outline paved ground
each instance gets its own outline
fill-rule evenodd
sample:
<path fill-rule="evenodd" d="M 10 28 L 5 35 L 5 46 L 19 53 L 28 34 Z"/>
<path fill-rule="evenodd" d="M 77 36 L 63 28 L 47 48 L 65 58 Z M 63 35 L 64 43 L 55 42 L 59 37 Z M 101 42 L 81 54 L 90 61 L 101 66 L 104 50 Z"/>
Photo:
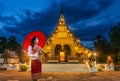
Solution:
<path fill-rule="evenodd" d="M 88 73 L 82 72 L 84 73 L 80 72 L 44 72 L 42 73 L 43 75 L 42 79 L 37 80 L 40 81 L 120 81 L 120 71 L 103 71 L 105 72 L 93 73 Z M 24 72 L 12 71 L 0 70 L 0 81 L 33 81 L 31 80 L 31 76 L 30 72 Z"/>

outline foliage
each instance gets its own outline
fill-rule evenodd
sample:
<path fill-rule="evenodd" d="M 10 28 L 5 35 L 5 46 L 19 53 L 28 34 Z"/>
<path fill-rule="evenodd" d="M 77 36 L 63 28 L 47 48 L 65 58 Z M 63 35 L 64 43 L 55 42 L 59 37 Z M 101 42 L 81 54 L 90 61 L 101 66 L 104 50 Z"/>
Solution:
<path fill-rule="evenodd" d="M 8 39 L 5 37 L 0 37 L 0 47 L 4 47 L 2 48 L 7 49 L 14 51 L 16 51 L 21 48 L 21 45 L 19 44 L 14 36 L 10 36 Z"/>
<path fill-rule="evenodd" d="M 17 53 L 19 57 L 22 49 L 22 48 L 20 44 L 19 44 L 14 36 L 11 36 L 7 38 L 5 37 L 0 37 L 0 51 L 2 54 L 5 50 L 6 49 L 17 52 Z"/>
<path fill-rule="evenodd" d="M 115 63 L 119 63 L 120 61 L 120 41 L 119 43 L 120 39 L 120 23 L 116 25 L 117 26 L 112 27 L 110 32 L 109 35 L 110 39 L 110 43 L 111 47 L 110 45 L 111 51 L 111 53 L 115 54 L 113 55 L 114 57 L 114 61 Z"/>
<path fill-rule="evenodd" d="M 99 54 L 97 58 L 98 62 L 102 63 L 106 63 L 107 61 L 107 55 L 101 53 L 100 56 Z"/>
<path fill-rule="evenodd" d="M 118 71 L 118 67 L 114 67 L 114 71 Z"/>
<path fill-rule="evenodd" d="M 112 27 L 109 33 L 108 32 L 109 37 L 109 41 L 104 37 L 101 35 L 97 35 L 94 39 L 94 43 L 95 49 L 98 53 L 99 57 L 98 55 L 98 61 L 101 62 L 105 61 L 107 56 L 112 56 L 114 60 L 114 63 L 119 63 L 120 61 L 120 41 L 119 43 L 120 39 L 120 23 L 116 25 L 117 26 Z"/>
<path fill-rule="evenodd" d="M 21 65 L 20 67 L 20 71 L 23 71 L 21 72 L 26 71 L 28 70 L 28 66 L 26 65 Z"/>
<path fill-rule="evenodd" d="M 97 68 L 98 73 L 99 72 L 102 72 L 102 68 Z"/>
<path fill-rule="evenodd" d="M 97 35 L 94 39 L 94 45 L 96 49 L 97 52 L 102 52 L 100 53 L 106 54 L 107 52 L 108 42 L 106 38 L 101 35 Z"/>
<path fill-rule="evenodd" d="M 90 61 L 96 61 L 96 60 L 95 56 L 91 55 L 89 58 Z"/>
<path fill-rule="evenodd" d="M 111 30 L 109 34 L 111 40 L 110 41 L 113 47 L 114 46 L 119 52 L 120 46 L 120 41 L 119 43 L 120 39 L 120 22 L 119 24 L 111 28 Z"/>
<path fill-rule="evenodd" d="M 7 39 L 6 37 L 0 37 L 0 53 L 3 53 L 6 47 L 7 48 L 8 48 L 7 45 L 8 40 Z"/>
<path fill-rule="evenodd" d="M 101 63 L 105 63 L 107 59 L 106 55 L 107 55 L 109 51 L 108 52 L 108 47 L 109 45 L 107 39 L 101 35 L 97 35 L 94 39 L 94 45 L 97 53 L 98 53 L 97 57 L 97 61 Z"/>

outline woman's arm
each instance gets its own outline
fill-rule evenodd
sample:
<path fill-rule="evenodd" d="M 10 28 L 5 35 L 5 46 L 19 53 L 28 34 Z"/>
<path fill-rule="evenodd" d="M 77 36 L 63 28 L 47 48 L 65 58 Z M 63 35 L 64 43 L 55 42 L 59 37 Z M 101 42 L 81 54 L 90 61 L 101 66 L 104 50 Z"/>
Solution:
<path fill-rule="evenodd" d="M 28 56 L 32 56 L 32 46 L 29 46 L 28 49 Z"/>

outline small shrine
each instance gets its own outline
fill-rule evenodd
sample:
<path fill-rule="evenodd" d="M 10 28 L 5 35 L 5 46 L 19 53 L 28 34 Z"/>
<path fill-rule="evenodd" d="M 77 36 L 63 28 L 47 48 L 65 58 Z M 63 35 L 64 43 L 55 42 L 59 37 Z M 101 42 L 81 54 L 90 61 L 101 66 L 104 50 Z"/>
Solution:
<path fill-rule="evenodd" d="M 1 64 L 6 63 L 4 64 L 14 63 L 12 64 L 16 63 L 19 63 L 19 58 L 18 54 L 14 51 L 9 50 L 5 50 L 4 52 L 0 54 L 0 62 Z"/>

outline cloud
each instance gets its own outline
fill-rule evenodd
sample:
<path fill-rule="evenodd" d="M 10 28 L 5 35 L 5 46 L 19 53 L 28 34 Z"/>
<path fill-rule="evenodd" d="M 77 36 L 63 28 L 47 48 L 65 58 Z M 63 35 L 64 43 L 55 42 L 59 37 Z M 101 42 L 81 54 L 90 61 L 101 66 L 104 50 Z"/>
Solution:
<path fill-rule="evenodd" d="M 13 16 L 4 16 L 0 15 L 0 22 L 4 23 L 5 24 L 15 24 L 17 22 L 15 17 Z"/>
<path fill-rule="evenodd" d="M 12 30 L 18 29 L 22 30 L 25 29 L 23 30 L 32 29 L 30 30 L 36 29 L 40 29 L 44 30 L 44 28 L 46 29 L 45 27 L 49 27 L 48 29 L 52 29 L 53 26 L 55 26 L 58 20 L 60 13 L 59 15 L 61 7 L 62 6 L 57 6 L 61 4 L 60 3 L 56 3 L 56 2 L 52 4 L 47 10 L 40 12 L 36 12 L 28 10 L 26 10 L 24 14 L 24 18 L 22 18 L 21 22 L 16 22 L 16 21 L 15 17 L 11 16 L 10 17 L 6 16 L 6 17 L 1 16 L 0 18 L 2 22 L 8 22 L 12 23 L 15 22 L 13 26 L 13 27 L 8 25 L 8 28 L 6 25 L 5 28 L 8 32 L 9 30 L 11 31 L 10 27 L 14 29 Z M 83 18 L 85 18 L 83 19 L 91 17 L 102 10 L 103 8 L 107 8 L 111 3 L 112 5 L 112 0 L 102 1 L 104 0 L 98 1 L 92 1 L 86 0 L 88 1 L 82 0 L 78 1 L 78 0 L 73 1 L 72 4 L 67 0 L 63 2 L 65 3 L 63 4 L 67 3 L 69 4 L 64 5 L 64 9 L 67 16 L 69 16 L 65 19 L 68 20 L 68 23 L 74 23 L 78 21 L 75 21 Z M 93 4 L 98 5 L 96 6 L 100 6 L 96 8 Z M 70 13 L 71 11 L 76 12 L 74 13 Z M 86 5 L 85 9 L 84 6 L 84 5 Z"/>
<path fill-rule="evenodd" d="M 94 23 L 96 24 L 94 26 L 93 22 L 91 25 L 91 23 L 89 24 L 85 22 L 78 25 L 74 25 L 77 27 L 79 27 L 72 32 L 76 35 L 74 36 L 76 36 L 82 40 L 83 41 L 93 41 L 93 39 L 95 36 L 100 34 L 108 38 L 108 32 L 110 31 L 111 27 L 113 27 L 115 24 L 116 23 L 108 20 L 105 20 L 105 22 L 101 22 L 103 21 L 99 22 L 99 24 Z M 77 32 L 79 33 L 76 33 Z"/>
<path fill-rule="evenodd" d="M 81 20 L 81 21 L 84 20 L 91 18 L 97 15 L 104 10 L 111 6 L 114 2 L 113 0 L 71 0 L 71 2 L 67 2 L 70 0 L 67 0 L 64 2 L 65 6 L 64 4 L 64 8 L 65 16 L 69 17 L 67 18 L 66 19 L 68 23 L 68 24 L 72 24 Z M 68 4 L 65 4 L 66 2 Z"/>
<path fill-rule="evenodd" d="M 82 45 L 83 43 L 84 45 L 84 46 L 90 49 L 94 48 L 94 42 L 90 40 L 91 41 L 88 40 L 86 41 L 80 41 Z"/>
<path fill-rule="evenodd" d="M 0 16 L 2 13 L 2 11 L 3 13 L 6 8 L 6 6 L 1 3 L 0 4 L 0 13 L 1 11 Z"/>
<path fill-rule="evenodd" d="M 109 27 L 113 22 L 105 20 L 103 19 L 109 19 L 106 17 L 101 17 L 101 13 L 112 5 L 115 2 L 112 0 L 63 0 L 64 2 L 64 15 L 68 26 L 72 31 L 75 35 L 76 36 L 80 38 L 80 39 L 85 42 L 82 42 L 88 44 L 87 41 L 91 44 L 92 38 L 96 36 L 94 35 L 101 34 L 106 34 L 109 29 Z M 3 28 L 6 34 L 7 31 L 8 35 L 10 33 L 16 36 L 16 37 L 19 36 L 20 38 L 19 37 L 20 42 L 22 42 L 24 38 L 28 33 L 33 31 L 35 30 L 39 30 L 43 32 L 44 32 L 47 37 L 51 34 L 57 25 L 61 10 L 61 2 L 59 1 L 54 1 L 48 8 L 43 11 L 33 11 L 29 9 L 26 10 L 16 14 L 17 15 L 6 16 L 0 15 L 0 22 L 4 23 L 3 24 Z M 100 15 L 101 21 L 99 18 L 96 18 L 99 15 Z M 90 19 L 94 18 L 93 19 L 93 20 Z M 94 19 L 95 17 L 96 19 Z M 77 32 L 79 33 L 76 33 Z"/>
<path fill-rule="evenodd" d="M 21 34 L 23 36 L 27 35 L 30 32 L 35 30 L 39 30 L 45 33 L 47 37 L 48 36 L 49 36 L 51 32 L 54 28 L 55 27 L 59 17 L 60 13 L 58 13 L 59 6 L 58 8 L 57 4 L 53 3 L 46 11 L 39 12 L 39 11 L 37 12 L 29 10 L 25 10 L 22 14 L 20 13 L 17 14 L 17 17 L 11 16 L 2 16 L 1 14 L 0 19 L 0 20 L 3 24 L 4 23 L 3 29 L 7 32 L 9 33 L 18 34 L 18 35 Z M 21 20 L 19 21 L 17 21 L 17 19 L 18 18 L 19 19 Z M 8 23 L 9 21 L 9 25 Z"/>

